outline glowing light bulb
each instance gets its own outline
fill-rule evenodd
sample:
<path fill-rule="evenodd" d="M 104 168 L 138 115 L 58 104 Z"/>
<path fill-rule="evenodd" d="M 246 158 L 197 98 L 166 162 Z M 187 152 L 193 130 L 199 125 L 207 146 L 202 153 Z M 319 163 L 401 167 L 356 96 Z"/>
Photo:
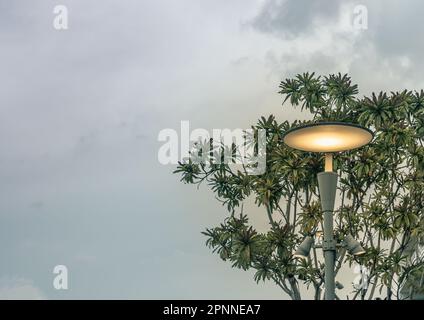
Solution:
<path fill-rule="evenodd" d="M 312 142 L 315 143 L 317 145 L 324 147 L 331 147 L 336 146 L 340 144 L 340 139 L 333 137 L 321 137 L 314 140 L 316 141 Z"/>

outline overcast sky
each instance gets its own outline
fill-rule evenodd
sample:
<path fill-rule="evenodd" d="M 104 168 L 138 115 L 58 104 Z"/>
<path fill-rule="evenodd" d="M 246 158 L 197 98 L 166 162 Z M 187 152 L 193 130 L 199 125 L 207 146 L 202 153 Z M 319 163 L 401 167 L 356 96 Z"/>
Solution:
<path fill-rule="evenodd" d="M 263 115 L 275 114 L 280 119 L 294 120 L 306 116 L 281 107 L 282 99 L 277 93 L 280 80 L 309 70 L 322 74 L 349 72 L 363 95 L 374 91 L 424 88 L 423 35 L 422 13 L 424 9 L 424 1 L 376 0 L 372 1 L 300 0 L 54 0 L 0 0 L 0 298 L 274 298 L 286 298 L 273 284 L 254 284 L 251 273 L 233 269 L 206 248 L 200 232 L 221 222 L 227 213 L 206 188 L 182 185 L 173 173 L 174 166 L 161 166 L 157 159 L 159 131 L 165 128 L 179 129 L 181 120 L 189 120 L 192 128 L 247 128 Z M 69 290 L 61 291 L 53 288 L 53 267 L 66 264 L 69 274 Z M 64 4 L 68 8 L 69 20 L 68 30 L 53 29 L 53 7 Z M 368 8 L 368 29 L 358 30 L 352 27 L 355 6 L 361 4 Z M 266 226 L 266 214 L 250 206 L 249 216 L 259 228 Z"/>

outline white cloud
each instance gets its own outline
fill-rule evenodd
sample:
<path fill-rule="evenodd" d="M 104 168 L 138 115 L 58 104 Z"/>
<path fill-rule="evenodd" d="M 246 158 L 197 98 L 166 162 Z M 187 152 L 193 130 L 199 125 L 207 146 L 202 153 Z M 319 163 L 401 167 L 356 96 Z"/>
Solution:
<path fill-rule="evenodd" d="M 45 295 L 43 294 L 41 290 L 34 285 L 32 281 L 27 279 L 21 278 L 2 278 L 0 281 L 0 300 L 39 300 L 46 299 Z"/>

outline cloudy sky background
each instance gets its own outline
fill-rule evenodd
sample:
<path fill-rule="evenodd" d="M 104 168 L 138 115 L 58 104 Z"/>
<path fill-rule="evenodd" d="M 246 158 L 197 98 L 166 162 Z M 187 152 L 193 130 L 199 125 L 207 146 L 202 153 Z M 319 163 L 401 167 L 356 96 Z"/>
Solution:
<path fill-rule="evenodd" d="M 422 16 L 424 2 L 385 0 L 363 1 L 307 0 L 157 0 L 153 1 L 119 0 L 0 0 L 0 298 L 200 298 L 286 298 L 273 284 L 254 284 L 251 273 L 232 269 L 206 248 L 200 230 L 219 224 L 226 216 L 226 211 L 208 190 L 180 184 L 178 177 L 171 174 L 174 166 L 161 166 L 157 159 L 159 131 L 165 128 L 180 129 L 180 120 L 189 120 L 192 128 L 248 128 L 259 116 L 274 114 L 280 119 L 292 120 L 307 116 L 281 106 L 281 97 L 277 94 L 279 81 L 305 71 L 315 71 L 320 74 L 348 72 L 359 85 L 361 95 L 374 91 L 424 88 L 422 52 L 424 48 Z M 58 291 L 53 288 L 53 267 L 60 264 L 67 265 L 69 272 L 69 291 Z M 69 11 L 69 29 L 61 32 L 53 28 L 53 7 L 65 4 Z M 368 9 L 368 30 L 352 29 L 355 6 L 362 4 Z M 266 214 L 249 205 L 249 216 L 260 229 L 266 226 Z"/>

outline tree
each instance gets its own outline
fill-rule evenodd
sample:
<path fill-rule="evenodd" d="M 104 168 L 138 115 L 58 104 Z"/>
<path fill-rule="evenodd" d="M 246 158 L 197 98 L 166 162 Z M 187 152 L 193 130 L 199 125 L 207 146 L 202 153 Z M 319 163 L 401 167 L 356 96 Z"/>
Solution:
<path fill-rule="evenodd" d="M 362 148 L 334 155 L 334 167 L 339 175 L 338 191 L 340 200 L 335 209 L 335 239 L 341 239 L 347 234 L 353 235 L 367 251 L 364 255 L 356 257 L 347 254 L 344 248 L 337 249 L 336 274 L 344 264 L 358 264 L 368 270 L 368 277 L 357 286 L 352 287 L 350 299 L 371 299 L 379 297 L 385 299 L 408 298 L 408 294 L 401 295 L 400 290 L 409 286 L 424 273 L 423 259 L 410 259 L 411 255 L 424 240 L 424 217 L 423 213 L 424 195 L 424 91 L 407 91 L 373 94 L 369 97 L 358 98 L 358 86 L 352 83 L 348 75 L 334 74 L 323 77 L 308 72 L 280 83 L 280 94 L 284 96 L 283 106 L 289 101 L 291 108 L 300 108 L 311 115 L 312 121 L 277 122 L 274 116 L 263 117 L 251 128 L 256 132 L 260 129 L 266 130 L 266 172 L 260 175 L 248 175 L 245 170 L 235 170 L 227 163 L 182 161 L 174 172 L 181 174 L 183 182 L 194 184 L 208 183 L 212 190 L 229 211 L 229 216 L 218 226 L 206 229 L 203 233 L 207 238 L 206 244 L 224 260 L 230 262 L 235 268 L 256 270 L 254 281 L 272 281 L 293 299 L 301 299 L 299 285 L 313 291 L 315 299 L 321 299 L 324 285 L 322 252 L 313 247 L 310 258 L 303 260 L 295 259 L 292 253 L 306 235 L 318 237 L 322 229 L 322 219 L 316 175 L 323 170 L 323 155 L 298 151 L 285 146 L 282 141 L 283 133 L 293 127 L 311 122 L 332 121 L 358 123 L 375 131 L 375 138 L 370 144 Z M 260 234 L 249 222 L 248 216 L 243 211 L 243 202 L 253 196 L 256 204 L 263 209 L 269 220 L 269 231 Z M 194 149 L 193 154 L 202 150 Z"/>

